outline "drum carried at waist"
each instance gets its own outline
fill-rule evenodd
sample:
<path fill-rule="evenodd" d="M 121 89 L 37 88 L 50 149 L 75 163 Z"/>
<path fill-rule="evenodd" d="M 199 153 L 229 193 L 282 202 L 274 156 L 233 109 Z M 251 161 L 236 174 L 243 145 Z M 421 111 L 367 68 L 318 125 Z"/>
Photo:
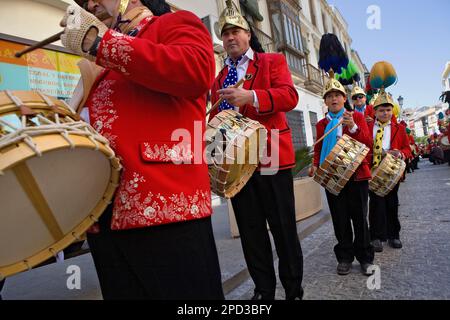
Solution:
<path fill-rule="evenodd" d="M 406 167 L 406 163 L 400 158 L 396 158 L 390 154 L 388 152 L 381 162 L 380 165 L 372 170 L 372 178 L 369 182 L 369 189 L 377 195 L 383 197 L 393 190 L 393 189 L 399 182 L 402 177 Z"/>
<path fill-rule="evenodd" d="M 340 191 L 344 188 L 346 184 L 353 175 L 368 153 L 369 149 L 366 145 L 344 134 L 338 141 L 324 161 L 317 170 L 314 177 L 314 180 L 324 187 L 328 191 L 334 195 L 339 195 Z"/>
<path fill-rule="evenodd" d="M 215 116 L 208 124 L 206 135 L 209 174 L 212 191 L 218 195 L 227 198 L 232 198 L 243 188 L 257 168 L 266 146 L 267 136 L 267 131 L 264 126 L 258 122 L 245 117 L 233 110 L 224 110 Z"/>
<path fill-rule="evenodd" d="M 0 279 L 32 268 L 56 254 L 81 237 L 90 226 L 96 221 L 110 202 L 119 180 L 120 164 L 105 138 L 100 135 L 88 124 L 82 121 L 64 102 L 35 91 L 0 91 L 0 221 Z"/>
<path fill-rule="evenodd" d="M 441 146 L 443 150 L 450 150 L 450 143 L 447 135 L 444 135 L 440 137 L 438 142 L 440 146 Z"/>

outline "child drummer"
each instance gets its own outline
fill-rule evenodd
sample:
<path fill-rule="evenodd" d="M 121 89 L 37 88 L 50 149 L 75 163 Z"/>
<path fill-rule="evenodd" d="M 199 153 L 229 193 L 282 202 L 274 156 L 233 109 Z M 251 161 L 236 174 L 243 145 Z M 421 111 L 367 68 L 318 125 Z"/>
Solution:
<path fill-rule="evenodd" d="M 327 199 L 331 214 L 336 238 L 338 242 L 334 249 L 338 263 L 336 272 L 340 275 L 346 275 L 350 273 L 354 259 L 360 263 L 362 274 L 371 275 L 369 267 L 373 264 L 374 252 L 370 242 L 370 236 L 367 221 L 368 181 L 371 177 L 368 161 L 364 159 L 363 163 L 359 166 L 355 173 L 337 197 L 326 190 Z M 330 152 L 342 135 L 346 134 L 369 147 L 372 145 L 372 138 L 370 134 L 363 113 L 348 111 L 343 107 L 347 99 L 345 90 L 340 82 L 332 78 L 325 87 L 323 97 L 328 108 L 328 113 L 325 118 L 318 122 L 316 126 L 318 140 L 342 119 L 342 124 L 314 147 L 314 162 L 309 174 L 313 176 L 319 166 Z"/>
<path fill-rule="evenodd" d="M 400 158 L 404 160 L 411 156 L 409 141 L 403 126 L 397 123 L 396 119 L 393 115 L 393 110 L 394 104 L 392 99 L 383 89 L 374 104 L 375 114 L 375 121 L 368 124 L 369 128 L 369 132 L 373 134 L 373 144 L 372 148 L 373 152 L 372 168 L 375 169 L 380 163 L 385 153 L 389 153 L 395 157 Z M 397 249 L 402 248 L 402 244 L 399 235 L 401 227 L 398 215 L 398 196 L 399 182 L 393 189 L 393 190 L 384 197 L 377 196 L 374 192 L 369 191 L 370 198 L 369 205 L 369 218 L 371 239 L 375 252 L 383 252 L 383 247 L 382 242 L 388 241 L 390 246 Z"/>

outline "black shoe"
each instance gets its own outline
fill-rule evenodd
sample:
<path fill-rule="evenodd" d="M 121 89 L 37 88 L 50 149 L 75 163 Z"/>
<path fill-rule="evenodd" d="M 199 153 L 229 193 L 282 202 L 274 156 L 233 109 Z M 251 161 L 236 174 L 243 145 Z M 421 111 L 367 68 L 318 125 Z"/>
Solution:
<path fill-rule="evenodd" d="M 376 239 L 371 242 L 373 243 L 371 243 L 373 247 L 375 252 L 382 252 L 383 250 L 383 246 L 380 240 L 378 239 Z"/>
<path fill-rule="evenodd" d="M 398 249 L 402 248 L 402 242 L 398 239 L 390 239 L 389 238 L 388 243 L 392 248 Z"/>
<path fill-rule="evenodd" d="M 352 263 L 344 262 L 339 262 L 337 266 L 337 273 L 340 275 L 348 275 L 350 272 L 352 267 Z"/>
<path fill-rule="evenodd" d="M 261 293 L 257 292 L 255 292 L 251 299 L 252 300 L 263 300 L 263 297 Z"/>
<path fill-rule="evenodd" d="M 369 276 L 373 274 L 374 272 L 374 270 L 370 270 L 369 272 L 369 268 L 374 265 L 370 263 L 361 263 L 360 266 L 361 266 L 361 270 L 362 274 L 367 275 L 365 276 Z"/>
<path fill-rule="evenodd" d="M 301 286 L 300 291 L 300 293 L 294 296 L 286 296 L 286 300 L 303 300 L 304 292 L 303 288 Z"/>

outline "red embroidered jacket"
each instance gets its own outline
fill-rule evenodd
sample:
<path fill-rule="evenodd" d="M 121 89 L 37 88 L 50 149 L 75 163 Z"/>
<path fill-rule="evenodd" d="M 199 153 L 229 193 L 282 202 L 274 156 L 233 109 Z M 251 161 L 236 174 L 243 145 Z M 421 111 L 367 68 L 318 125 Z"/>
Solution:
<path fill-rule="evenodd" d="M 246 117 L 257 121 L 264 125 L 268 131 L 267 156 L 272 157 L 271 151 L 278 153 L 279 158 L 279 163 L 268 163 L 260 166 L 267 167 L 271 166 L 280 170 L 292 168 L 295 166 L 295 158 L 293 144 L 291 134 L 291 130 L 287 122 L 285 113 L 295 108 L 298 102 L 298 94 L 293 84 L 291 75 L 284 55 L 271 53 L 255 53 L 254 59 L 249 62 L 247 73 L 253 76 L 251 80 L 244 82 L 243 89 L 255 90 L 259 104 L 259 113 L 253 105 L 246 105 L 240 108 L 239 112 Z M 214 104 L 219 99 L 217 91 L 223 87 L 223 83 L 228 73 L 228 67 L 224 67 L 215 80 L 212 89 L 212 102 Z M 277 129 L 279 142 L 278 145 L 272 145 L 271 132 L 272 129 Z M 209 119 L 212 119 L 217 113 L 217 109 L 211 113 Z"/>
<path fill-rule="evenodd" d="M 139 33 L 133 37 L 109 30 L 101 40 L 96 63 L 106 68 L 96 81 L 88 99 L 91 123 L 98 132 L 107 138 L 121 160 L 123 168 L 120 184 L 115 195 L 112 224 L 112 229 L 128 229 L 202 218 L 211 215 L 211 197 L 207 164 L 203 161 L 206 95 L 214 79 L 215 69 L 214 55 L 208 30 L 196 16 L 185 10 L 159 17 L 145 18 L 139 25 Z M 192 163 L 176 165 L 182 161 Z"/>
<path fill-rule="evenodd" d="M 369 132 L 365 118 L 363 114 L 358 112 L 354 112 L 353 117 L 354 121 L 358 127 L 355 133 L 351 134 L 347 126 L 343 126 L 343 134 L 346 134 L 358 141 L 364 144 L 370 148 L 373 144 L 373 139 Z M 356 171 L 353 177 L 354 180 L 359 181 L 367 180 L 371 179 L 371 172 L 369 167 L 370 155 L 368 155 L 363 161 Z M 328 118 L 325 117 L 316 124 L 317 138 L 318 140 L 323 136 L 326 127 L 329 122 Z M 313 162 L 314 166 L 319 167 L 321 150 L 322 150 L 322 140 L 314 148 L 314 160 Z"/>
<path fill-rule="evenodd" d="M 391 146 L 391 150 L 398 150 L 403 153 L 405 158 L 413 158 L 412 155 L 408 137 L 406 131 L 405 127 L 399 124 L 396 120 L 394 115 L 391 121 L 391 140 L 390 138 Z M 373 143 L 371 144 L 369 153 L 370 159 L 370 163 L 372 167 L 373 160 L 372 155 L 373 157 Z M 375 122 L 372 122 L 368 124 L 369 131 L 373 138 L 373 129 Z"/>

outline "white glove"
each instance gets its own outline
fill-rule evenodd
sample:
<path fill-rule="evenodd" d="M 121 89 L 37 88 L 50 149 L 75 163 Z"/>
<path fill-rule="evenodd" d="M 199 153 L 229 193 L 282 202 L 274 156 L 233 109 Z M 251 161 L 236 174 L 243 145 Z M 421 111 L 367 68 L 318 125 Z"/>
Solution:
<path fill-rule="evenodd" d="M 108 27 L 100 21 L 97 17 L 76 5 L 70 5 L 67 9 L 65 15 L 60 23 L 61 27 L 65 27 L 64 32 L 60 38 L 63 45 L 75 53 L 92 61 L 95 61 L 95 57 L 88 51 L 94 43 L 96 38 L 98 37 L 102 38 L 108 29 Z"/>

